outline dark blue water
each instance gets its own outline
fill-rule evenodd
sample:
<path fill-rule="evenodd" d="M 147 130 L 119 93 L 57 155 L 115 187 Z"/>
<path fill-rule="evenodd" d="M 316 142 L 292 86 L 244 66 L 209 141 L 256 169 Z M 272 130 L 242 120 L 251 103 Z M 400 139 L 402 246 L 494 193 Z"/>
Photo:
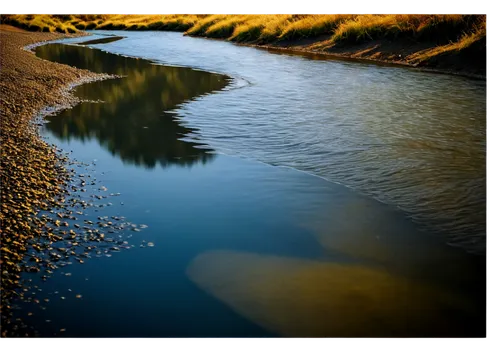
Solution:
<path fill-rule="evenodd" d="M 273 116 L 294 117 L 294 102 L 304 84 L 293 86 L 294 75 L 272 74 L 273 87 L 262 88 L 261 74 L 255 64 L 249 66 L 255 76 L 237 76 L 234 62 L 224 72 L 224 60 L 240 56 L 246 64 L 249 60 L 245 53 L 283 70 L 303 65 L 302 80 L 306 83 L 319 67 L 329 68 L 331 62 L 281 56 L 220 42 L 184 38 L 177 34 L 127 34 L 127 39 L 95 46 L 131 55 L 148 36 L 169 46 L 151 46 L 145 57 L 181 64 L 192 65 L 194 49 L 199 56 L 213 56 L 213 64 L 199 63 L 218 73 L 152 64 L 148 61 L 115 55 L 87 47 L 53 44 L 37 48 L 38 57 L 96 71 L 117 74 L 124 78 L 82 85 L 74 93 L 86 101 L 49 119 L 42 133 L 48 140 L 91 166 L 75 168 L 78 173 L 89 173 L 98 179 L 97 187 L 106 186 L 101 208 L 86 210 L 86 219 L 97 221 L 98 216 L 123 216 L 140 227 L 140 231 L 128 231 L 122 234 L 133 248 L 62 267 L 45 283 L 34 282 L 43 290 L 35 292 L 36 297 L 51 299 L 39 306 L 22 305 L 21 315 L 31 312 L 25 321 L 34 325 L 42 336 L 101 337 L 368 336 L 482 336 L 485 329 L 485 259 L 446 245 L 447 236 L 431 232 L 408 217 L 397 205 L 387 205 L 353 189 L 295 169 L 263 164 L 274 164 L 279 152 L 286 165 L 296 159 L 296 168 L 303 170 L 308 151 L 313 156 L 308 165 L 314 167 L 319 155 L 337 158 L 327 166 L 334 172 L 348 165 L 359 169 L 365 162 L 338 163 L 339 142 L 330 153 L 318 131 L 335 136 L 328 123 L 312 131 L 309 121 L 331 92 L 315 93 L 316 102 L 308 102 L 310 113 L 300 122 L 275 121 Z M 366 175 L 365 185 L 372 183 L 375 191 L 382 179 L 407 198 L 412 189 L 390 182 L 394 175 L 379 176 Z M 355 72 L 385 77 L 385 69 L 359 64 L 333 65 L 347 69 L 345 75 Z M 398 77 L 421 78 L 426 82 L 430 75 L 391 68 Z M 383 171 L 392 162 L 386 157 L 369 159 L 370 165 Z M 345 113 L 358 112 L 365 104 L 356 103 L 342 108 Z M 260 88 L 260 96 L 274 97 L 272 103 L 249 96 Z M 371 150 L 359 144 L 360 155 L 371 157 Z M 349 143 L 350 128 L 341 139 Z M 237 112 L 243 108 L 247 114 L 239 117 Z M 312 151 L 309 140 L 318 144 Z M 283 85 L 283 92 L 272 90 Z"/>

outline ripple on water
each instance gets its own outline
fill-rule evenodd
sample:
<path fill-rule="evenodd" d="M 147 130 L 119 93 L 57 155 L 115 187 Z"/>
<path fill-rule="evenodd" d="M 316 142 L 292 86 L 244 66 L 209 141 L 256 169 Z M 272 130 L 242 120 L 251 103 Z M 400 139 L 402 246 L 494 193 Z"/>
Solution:
<path fill-rule="evenodd" d="M 464 78 L 416 72 L 405 69 L 349 65 L 336 62 L 313 62 L 287 56 L 279 65 L 259 60 L 260 51 L 253 58 L 259 65 L 240 66 L 240 74 L 258 77 L 253 86 L 209 98 L 204 101 L 189 103 L 178 112 L 189 125 L 200 130 L 198 140 L 229 154 L 241 155 L 277 165 L 287 166 L 318 175 L 328 180 L 346 185 L 378 200 L 400 208 L 410 217 L 429 230 L 440 233 L 446 241 L 471 251 L 484 252 L 486 244 L 486 128 L 485 83 Z M 272 72 L 280 80 L 272 81 L 265 76 Z M 281 68 L 288 66 L 296 69 L 285 74 Z M 310 75 L 306 78 L 300 75 L 305 71 Z"/>
<path fill-rule="evenodd" d="M 164 64 L 187 66 L 230 75 L 237 80 L 216 95 L 197 98 L 171 111 L 181 125 L 190 128 L 195 134 L 186 134 L 185 140 L 224 153 L 247 157 L 275 165 L 289 166 L 353 188 L 371 197 L 399 208 L 425 228 L 442 234 L 443 239 L 472 251 L 484 251 L 486 244 L 486 82 L 455 76 L 421 72 L 408 69 L 338 61 L 316 61 L 297 56 L 273 54 L 253 48 L 235 46 L 229 43 L 199 40 L 170 33 L 150 34 L 127 32 L 125 39 L 104 45 L 107 51 L 133 56 L 153 59 Z"/>

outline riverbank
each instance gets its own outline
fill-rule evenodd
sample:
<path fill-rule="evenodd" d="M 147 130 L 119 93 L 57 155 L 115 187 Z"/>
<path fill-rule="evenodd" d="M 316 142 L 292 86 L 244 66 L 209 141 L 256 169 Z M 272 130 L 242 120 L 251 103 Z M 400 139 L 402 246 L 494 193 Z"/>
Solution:
<path fill-rule="evenodd" d="M 278 45 L 262 45 L 254 44 L 238 43 L 236 45 L 252 47 L 269 51 L 273 53 L 298 55 L 317 60 L 334 60 L 351 61 L 381 65 L 395 66 L 412 68 L 427 72 L 447 74 L 455 75 L 484 80 L 486 79 L 486 69 L 485 67 L 486 61 L 484 57 L 484 67 L 480 62 L 473 65 L 468 64 L 470 60 L 477 62 L 483 61 L 479 58 L 471 56 L 469 60 L 459 59 L 453 56 L 443 56 L 443 61 L 439 61 L 433 60 L 433 64 L 429 66 L 411 63 L 400 58 L 400 53 L 406 48 L 404 43 L 395 44 L 382 41 L 374 41 L 350 49 L 349 51 L 345 49 L 336 49 L 324 50 L 312 48 L 299 42 L 280 46 Z M 384 51 L 376 50 L 382 47 L 385 49 Z M 407 54 L 412 55 L 412 51 Z"/>
<path fill-rule="evenodd" d="M 486 17 L 479 15 L 272 15 L 253 16 L 213 15 L 199 20 L 184 33 L 188 35 L 229 40 L 241 44 L 267 49 L 312 55 L 320 55 L 340 59 L 351 59 L 413 67 L 436 71 L 482 78 L 486 77 Z M 111 18 L 101 26 L 110 27 Z"/>
<path fill-rule="evenodd" d="M 483 268 L 470 269 L 471 255 L 459 260 L 438 240 L 429 241 L 394 208 L 317 177 L 276 166 L 286 166 L 320 175 L 346 173 L 376 193 L 395 192 L 408 203 L 439 210 L 427 212 L 432 218 L 455 212 L 448 230 L 467 226 L 467 219 L 479 213 L 481 198 L 481 161 L 484 115 L 485 83 L 446 76 L 423 75 L 415 71 L 323 61 L 305 61 L 295 56 L 278 56 L 242 47 L 185 37 L 174 33 L 134 33 L 116 47 L 112 44 L 102 49 L 54 44 L 36 48 L 37 57 L 95 71 L 123 74 L 124 79 L 80 86 L 75 93 L 87 101 L 51 119 L 42 129 L 48 140 L 86 162 L 100 176 L 99 184 L 118 192 L 127 205 L 105 209 L 104 213 L 88 215 L 83 222 L 102 220 L 96 215 L 109 215 L 109 223 L 122 214 L 151 228 L 145 232 L 123 237 L 132 245 L 148 240 L 147 249 L 116 254 L 119 247 L 96 253 L 87 265 L 80 265 L 85 257 L 66 256 L 75 247 L 73 238 L 59 243 L 48 254 L 63 256 L 57 265 L 67 265 L 47 283 L 33 282 L 24 295 L 42 301 L 43 308 L 25 304 L 16 313 L 30 315 L 25 320 L 40 330 L 40 336 L 52 337 L 55 331 L 73 337 L 248 336 L 269 335 L 260 325 L 287 336 L 386 335 L 439 335 L 484 336 Z M 329 282 L 330 291 L 315 292 L 311 279 L 337 276 L 348 277 L 360 273 L 371 278 L 354 303 L 337 293 L 350 291 L 349 282 Z M 215 90 L 223 87 L 218 74 L 189 69 L 201 67 L 253 81 L 251 86 L 207 96 L 199 95 L 204 84 L 217 83 Z M 306 327 L 316 309 L 318 327 L 327 327 L 340 312 L 350 312 L 343 325 L 320 331 Z M 276 316 L 272 302 L 284 302 L 281 296 L 299 297 Z M 285 283 L 284 290 L 268 290 L 256 277 Z M 279 270 L 301 272 L 305 280 L 275 276 Z M 218 148 L 245 155 L 249 161 L 216 153 Z M 240 290 L 241 281 L 259 290 L 257 297 Z M 290 324 L 276 325 L 285 314 L 300 328 L 299 332 Z M 156 59 L 157 63 L 174 63 L 183 67 L 157 66 L 139 57 Z M 237 305 L 239 292 L 248 298 L 249 305 Z M 226 292 L 213 290 L 213 282 L 225 284 Z M 395 292 L 396 304 L 385 298 L 383 292 Z M 380 315 L 396 317 L 377 325 Z M 463 194 L 471 199 L 464 203 L 453 200 Z M 364 327 L 363 332 L 348 331 L 350 327 Z M 85 175 L 87 185 L 79 190 L 94 188 Z M 24 275 L 35 279 L 46 272 Z M 243 276 L 231 277 L 230 272 L 241 272 Z M 409 315 L 403 306 L 415 308 Z M 374 300 L 388 305 L 373 305 Z M 74 176 L 87 174 L 83 169 Z M 365 311 L 355 309 L 361 303 Z"/>
<path fill-rule="evenodd" d="M 32 53 L 24 49 L 25 46 L 56 39 L 69 35 L 29 32 L 5 25 L 0 25 L 1 54 L 0 59 L 1 74 L 0 79 L 1 151 L 0 172 L 2 185 L 0 220 L 2 274 L 1 278 L 2 294 L 1 298 L 2 336 L 24 335 L 26 331 L 20 322 L 11 322 L 11 299 L 15 297 L 22 298 L 24 292 L 18 288 L 22 272 L 38 272 L 42 269 L 48 270 L 52 267 L 41 238 L 50 238 L 49 242 L 58 240 L 68 232 L 58 232 L 58 226 L 66 227 L 63 222 L 56 222 L 44 217 L 41 212 L 53 212 L 56 207 L 61 218 L 66 216 L 64 209 L 69 202 L 65 200 L 72 174 L 67 168 L 68 158 L 54 147 L 49 145 L 40 137 L 35 119 L 37 115 L 48 108 L 52 110 L 66 108 L 76 103 L 76 99 L 68 92 L 71 85 L 102 79 L 106 76 L 39 59 Z M 40 255 L 30 254 L 30 265 L 26 264 L 28 252 L 40 252 Z"/>
<path fill-rule="evenodd" d="M 480 78 L 486 78 L 486 16 L 482 15 L 12 15 L 3 17 L 3 21 L 33 31 L 55 31 L 71 33 L 86 30 L 181 31 L 190 36 L 227 40 L 235 43 L 274 50 L 315 55 L 323 55 L 340 59 L 351 59 L 406 66 L 441 72 L 464 75 Z"/>

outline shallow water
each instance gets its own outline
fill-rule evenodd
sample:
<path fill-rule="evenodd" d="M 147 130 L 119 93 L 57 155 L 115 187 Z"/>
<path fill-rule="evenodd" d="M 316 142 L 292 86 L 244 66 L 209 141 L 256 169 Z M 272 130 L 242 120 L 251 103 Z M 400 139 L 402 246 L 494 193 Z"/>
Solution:
<path fill-rule="evenodd" d="M 485 329 L 485 257 L 466 253 L 464 248 L 480 251 L 485 249 L 485 82 L 457 77 L 424 73 L 407 69 L 279 55 L 223 42 L 189 38 L 176 33 L 112 32 L 127 39 L 90 47 L 178 66 L 189 66 L 206 70 L 156 65 L 141 59 L 118 56 L 88 47 L 53 44 L 37 48 L 36 55 L 49 60 L 126 77 L 79 86 L 75 94 L 87 101 L 50 119 L 42 134 L 78 159 L 92 164 L 100 183 L 121 196 L 106 198 L 114 204 L 94 215 L 119 215 L 149 227 L 126 238 L 137 248 L 71 266 L 71 276 L 54 277 L 44 284 L 44 292 L 80 292 L 82 299 L 54 300 L 28 318 L 47 337 L 65 327 L 67 336 L 162 337 L 183 336 L 482 336 Z M 142 240 L 154 243 L 154 247 L 138 248 Z M 446 242 L 461 243 L 461 248 L 449 247 Z"/>
<path fill-rule="evenodd" d="M 455 76 L 441 75 L 402 68 L 350 62 L 316 60 L 284 54 L 280 55 L 252 48 L 236 46 L 226 42 L 183 37 L 175 33 L 131 33 L 123 31 L 114 33 L 128 38 L 110 44 L 97 46 L 113 52 L 153 59 L 163 63 L 194 67 L 227 74 L 240 80 L 242 88 L 213 97 L 207 102 L 193 102 L 180 109 L 179 114 L 189 127 L 201 130 L 196 142 L 207 144 L 221 152 L 243 156 L 275 165 L 287 166 L 315 174 L 334 182 L 340 183 L 390 205 L 398 207 L 419 224 L 441 235 L 445 240 L 472 251 L 484 252 L 486 244 L 485 232 L 486 192 L 486 82 Z"/>

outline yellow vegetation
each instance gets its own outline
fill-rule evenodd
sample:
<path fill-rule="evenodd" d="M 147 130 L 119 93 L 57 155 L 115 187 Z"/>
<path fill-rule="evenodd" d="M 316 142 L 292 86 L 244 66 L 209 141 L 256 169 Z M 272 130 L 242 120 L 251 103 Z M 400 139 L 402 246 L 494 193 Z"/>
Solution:
<path fill-rule="evenodd" d="M 251 15 L 242 15 L 238 16 L 234 15 L 232 16 L 228 16 L 225 18 L 215 22 L 207 28 L 205 32 L 206 36 L 211 37 L 229 38 L 233 34 L 235 27 L 245 22 L 253 16 Z"/>
<path fill-rule="evenodd" d="M 72 23 L 75 21 L 75 17 L 71 15 L 2 15 L 0 19 L 1 22 L 25 29 L 31 31 L 55 32 L 68 33 L 74 33 L 78 31 Z"/>
<path fill-rule="evenodd" d="M 407 59 L 410 63 L 421 63 L 427 61 L 432 58 L 441 55 L 448 54 L 454 52 L 458 52 L 470 48 L 474 44 L 478 43 L 486 38 L 486 25 L 485 22 L 469 33 L 465 33 L 458 41 L 454 42 L 444 45 L 435 47 L 430 49 L 417 52 L 409 56 Z"/>
<path fill-rule="evenodd" d="M 327 34 L 331 34 L 338 24 L 349 20 L 355 17 L 355 15 L 307 15 L 296 19 L 288 24 L 281 33 L 280 38 L 292 39 L 304 37 L 312 37 Z"/>
<path fill-rule="evenodd" d="M 161 30 L 182 31 L 189 35 L 228 39 L 232 41 L 262 44 L 278 44 L 283 41 L 311 38 L 326 42 L 326 47 L 343 46 L 378 39 L 392 40 L 397 39 L 408 39 L 414 42 L 425 42 L 431 44 L 427 50 L 414 54 L 410 61 L 417 63 L 444 52 L 461 51 L 486 38 L 486 15 L 350 15 L 341 15 L 1 15 L 2 22 L 33 31 L 47 31 L 74 32 L 80 30 L 105 29 L 144 30 Z"/>

